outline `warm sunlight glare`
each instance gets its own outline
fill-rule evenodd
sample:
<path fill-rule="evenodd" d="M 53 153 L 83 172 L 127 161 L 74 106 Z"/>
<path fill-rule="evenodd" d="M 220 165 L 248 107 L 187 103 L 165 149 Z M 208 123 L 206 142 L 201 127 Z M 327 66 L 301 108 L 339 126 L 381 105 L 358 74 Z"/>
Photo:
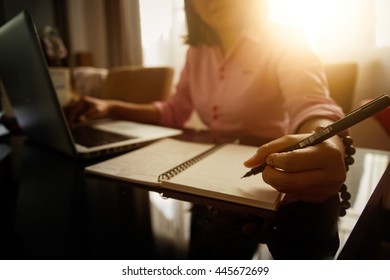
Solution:
<path fill-rule="evenodd" d="M 362 18 L 362 13 L 370 14 L 370 11 L 364 11 L 364 0 L 293 0 L 269 0 L 270 8 L 270 16 L 271 20 L 278 22 L 286 23 L 297 27 L 304 31 L 313 48 L 320 50 L 332 49 L 336 41 L 338 45 L 342 45 L 343 41 L 359 32 L 355 23 L 359 22 Z"/>

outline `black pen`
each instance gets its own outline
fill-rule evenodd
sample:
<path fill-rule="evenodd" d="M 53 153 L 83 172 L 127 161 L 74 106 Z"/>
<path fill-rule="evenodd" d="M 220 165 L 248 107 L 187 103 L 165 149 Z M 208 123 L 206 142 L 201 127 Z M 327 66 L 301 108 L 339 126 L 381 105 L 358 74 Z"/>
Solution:
<path fill-rule="evenodd" d="M 279 152 L 286 152 L 295 150 L 318 144 L 343 131 L 362 121 L 367 118 L 384 109 L 390 105 L 390 98 L 387 94 L 383 94 L 370 102 L 354 110 L 348 114 L 343 118 L 317 131 L 308 137 L 293 145 L 284 149 Z M 257 167 L 253 168 L 245 174 L 242 178 L 248 177 L 260 173 L 264 170 L 267 165 L 268 164 L 264 163 Z"/>

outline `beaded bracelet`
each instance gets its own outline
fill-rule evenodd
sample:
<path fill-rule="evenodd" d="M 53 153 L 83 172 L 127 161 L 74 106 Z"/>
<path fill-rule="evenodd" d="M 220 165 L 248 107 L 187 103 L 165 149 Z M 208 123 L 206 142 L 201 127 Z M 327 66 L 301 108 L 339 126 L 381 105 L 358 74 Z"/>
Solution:
<path fill-rule="evenodd" d="M 352 156 L 355 154 L 356 150 L 354 146 L 353 145 L 353 139 L 349 136 L 343 136 L 345 137 L 341 137 L 343 143 L 345 147 L 344 163 L 345 163 L 346 170 L 348 173 L 349 167 L 349 166 L 353 164 L 354 163 L 354 159 Z M 339 191 L 340 195 L 341 202 L 340 203 L 340 211 L 339 216 L 342 216 L 341 217 L 346 215 L 346 211 L 351 205 L 349 201 L 352 195 L 348 192 L 348 188 L 344 182 L 341 186 Z"/>

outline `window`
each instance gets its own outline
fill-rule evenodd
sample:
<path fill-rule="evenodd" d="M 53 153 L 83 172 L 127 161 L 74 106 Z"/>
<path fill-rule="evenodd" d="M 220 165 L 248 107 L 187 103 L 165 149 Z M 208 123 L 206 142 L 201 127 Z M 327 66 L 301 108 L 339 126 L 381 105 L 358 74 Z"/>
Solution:
<path fill-rule="evenodd" d="M 183 43 L 183 37 L 186 33 L 186 26 L 183 0 L 166 0 L 162 1 L 148 0 L 141 0 L 140 5 L 143 57 L 144 65 L 148 66 L 169 65 L 175 67 L 175 82 L 177 79 L 180 71 L 183 65 L 185 57 L 186 47 Z"/>

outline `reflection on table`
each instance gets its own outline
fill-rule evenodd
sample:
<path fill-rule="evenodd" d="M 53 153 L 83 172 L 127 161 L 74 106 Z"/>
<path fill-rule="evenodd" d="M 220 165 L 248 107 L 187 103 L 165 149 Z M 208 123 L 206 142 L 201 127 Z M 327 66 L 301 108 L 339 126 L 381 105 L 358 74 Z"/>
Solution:
<path fill-rule="evenodd" d="M 355 163 L 349 173 L 346 182 L 352 196 L 350 201 L 351 205 L 347 212 L 346 216 L 341 218 L 339 222 L 340 248 L 337 254 L 338 258 L 349 259 L 373 259 L 378 258 L 390 259 L 390 156 L 390 152 L 371 149 L 365 149 L 359 148 L 355 156 Z"/>

